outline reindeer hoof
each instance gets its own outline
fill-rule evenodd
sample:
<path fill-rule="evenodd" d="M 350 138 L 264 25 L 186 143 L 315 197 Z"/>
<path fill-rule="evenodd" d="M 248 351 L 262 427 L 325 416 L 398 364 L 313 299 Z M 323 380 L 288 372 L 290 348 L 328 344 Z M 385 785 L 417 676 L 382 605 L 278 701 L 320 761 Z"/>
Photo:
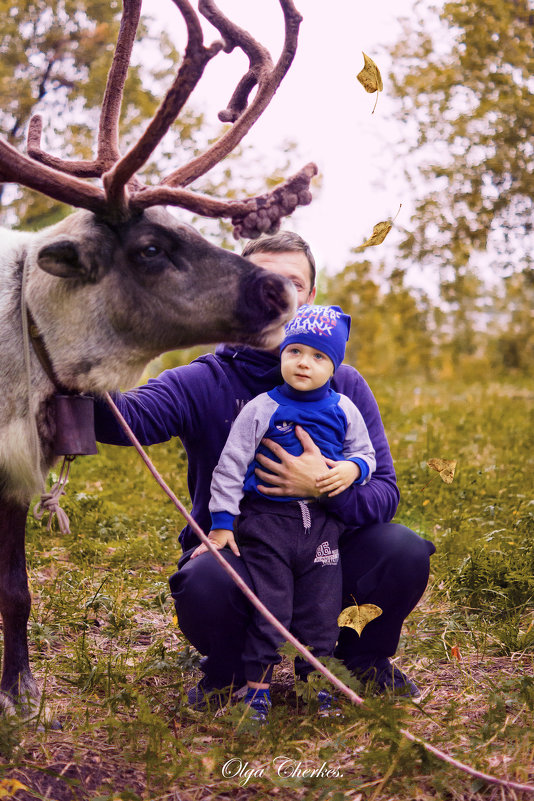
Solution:
<path fill-rule="evenodd" d="M 12 716 L 16 714 L 15 705 L 11 697 L 2 691 L 0 691 L 0 712 L 8 716 Z"/>
<path fill-rule="evenodd" d="M 11 718 L 17 718 L 22 723 L 26 723 L 30 724 L 35 722 L 37 731 L 52 730 L 62 730 L 62 725 L 52 714 L 50 710 L 47 706 L 43 706 L 40 699 L 28 694 L 14 698 L 6 692 L 0 690 L 0 712 Z"/>
<path fill-rule="evenodd" d="M 35 729 L 40 732 L 49 730 L 58 731 L 62 731 L 63 727 L 60 721 L 54 718 L 44 723 L 40 721 Z"/>

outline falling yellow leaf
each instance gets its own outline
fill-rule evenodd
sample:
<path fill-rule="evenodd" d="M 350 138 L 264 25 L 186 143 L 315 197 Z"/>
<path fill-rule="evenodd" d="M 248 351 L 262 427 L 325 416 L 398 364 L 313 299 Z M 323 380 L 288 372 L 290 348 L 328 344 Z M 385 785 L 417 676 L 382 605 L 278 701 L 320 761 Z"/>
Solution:
<path fill-rule="evenodd" d="M 18 790 L 28 790 L 29 788 L 17 780 L 15 779 L 0 779 L 0 799 L 12 798 Z"/>
<path fill-rule="evenodd" d="M 365 241 L 362 245 L 356 248 L 357 253 L 361 251 L 367 247 L 381 244 L 385 239 L 392 227 L 392 222 L 388 220 L 377 223 L 373 228 L 373 231 L 371 237 Z"/>
<path fill-rule="evenodd" d="M 383 84 L 380 72 L 375 62 L 362 51 L 364 59 L 364 66 L 357 76 L 357 80 L 361 83 L 365 90 L 370 93 L 377 91 L 379 92 L 383 90 Z"/>
<path fill-rule="evenodd" d="M 357 76 L 357 80 L 361 83 L 365 90 L 370 93 L 377 92 L 377 96 L 372 113 L 375 111 L 378 100 L 378 93 L 383 90 L 383 84 L 380 72 L 375 62 L 362 51 L 364 59 L 364 66 Z"/>
<path fill-rule="evenodd" d="M 367 624 L 381 615 L 383 610 L 379 606 L 372 604 L 365 604 L 359 605 L 355 603 L 355 605 L 343 609 L 338 618 L 337 622 L 340 627 L 349 627 L 353 629 L 360 635 Z"/>
<path fill-rule="evenodd" d="M 367 247 L 381 244 L 389 233 L 393 226 L 394 221 L 396 220 L 402 207 L 402 203 L 401 203 L 398 210 L 393 219 L 380 222 L 374 225 L 372 234 L 370 238 L 366 240 L 363 244 L 355 249 L 356 252 L 360 252 Z"/>
<path fill-rule="evenodd" d="M 427 463 L 428 467 L 438 472 L 442 479 L 447 484 L 451 484 L 454 478 L 454 474 L 457 462 L 453 460 L 448 460 L 436 458 L 431 458 Z"/>

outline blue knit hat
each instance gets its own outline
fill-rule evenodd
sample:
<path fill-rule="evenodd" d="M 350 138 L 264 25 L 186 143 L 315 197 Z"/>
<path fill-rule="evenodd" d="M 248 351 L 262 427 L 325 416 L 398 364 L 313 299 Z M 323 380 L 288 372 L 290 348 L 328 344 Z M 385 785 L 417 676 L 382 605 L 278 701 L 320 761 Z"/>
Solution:
<path fill-rule="evenodd" d="M 289 344 L 300 344 L 307 345 L 326 354 L 333 361 L 335 371 L 343 361 L 345 354 L 345 348 L 350 330 L 351 318 L 338 306 L 303 305 L 297 311 L 296 315 L 285 327 L 285 336 L 280 348 L 280 354 Z"/>

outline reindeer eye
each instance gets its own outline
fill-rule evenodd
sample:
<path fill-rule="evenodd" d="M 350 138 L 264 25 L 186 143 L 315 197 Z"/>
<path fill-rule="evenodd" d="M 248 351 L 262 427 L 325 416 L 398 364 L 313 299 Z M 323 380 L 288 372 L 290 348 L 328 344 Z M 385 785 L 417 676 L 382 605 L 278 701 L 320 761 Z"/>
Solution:
<path fill-rule="evenodd" d="M 151 259 L 161 255 L 163 249 L 156 245 L 148 245 L 139 251 L 140 256 L 145 259 Z"/>

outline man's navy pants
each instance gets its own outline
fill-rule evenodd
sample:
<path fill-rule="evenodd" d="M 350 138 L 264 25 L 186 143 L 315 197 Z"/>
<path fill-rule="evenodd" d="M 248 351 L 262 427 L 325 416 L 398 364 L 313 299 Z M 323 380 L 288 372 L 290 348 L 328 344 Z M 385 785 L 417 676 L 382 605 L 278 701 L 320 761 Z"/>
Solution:
<path fill-rule="evenodd" d="M 371 603 L 378 605 L 383 611 L 382 615 L 369 623 L 360 636 L 352 629 L 345 627 L 341 629 L 335 653 L 351 671 L 365 670 L 377 660 L 393 656 L 397 648 L 403 622 L 422 596 L 428 581 L 430 556 L 435 550 L 434 546 L 403 525 L 394 523 L 380 523 L 344 531 L 339 545 L 342 574 L 342 607 L 358 604 Z M 209 552 L 190 561 L 191 549 L 183 555 L 177 572 L 170 577 L 170 585 L 181 630 L 194 647 L 205 656 L 202 667 L 213 687 L 241 686 L 246 679 L 242 657 L 253 608 L 237 586 Z M 250 587 L 252 582 L 243 559 L 225 548 L 222 553 Z"/>

